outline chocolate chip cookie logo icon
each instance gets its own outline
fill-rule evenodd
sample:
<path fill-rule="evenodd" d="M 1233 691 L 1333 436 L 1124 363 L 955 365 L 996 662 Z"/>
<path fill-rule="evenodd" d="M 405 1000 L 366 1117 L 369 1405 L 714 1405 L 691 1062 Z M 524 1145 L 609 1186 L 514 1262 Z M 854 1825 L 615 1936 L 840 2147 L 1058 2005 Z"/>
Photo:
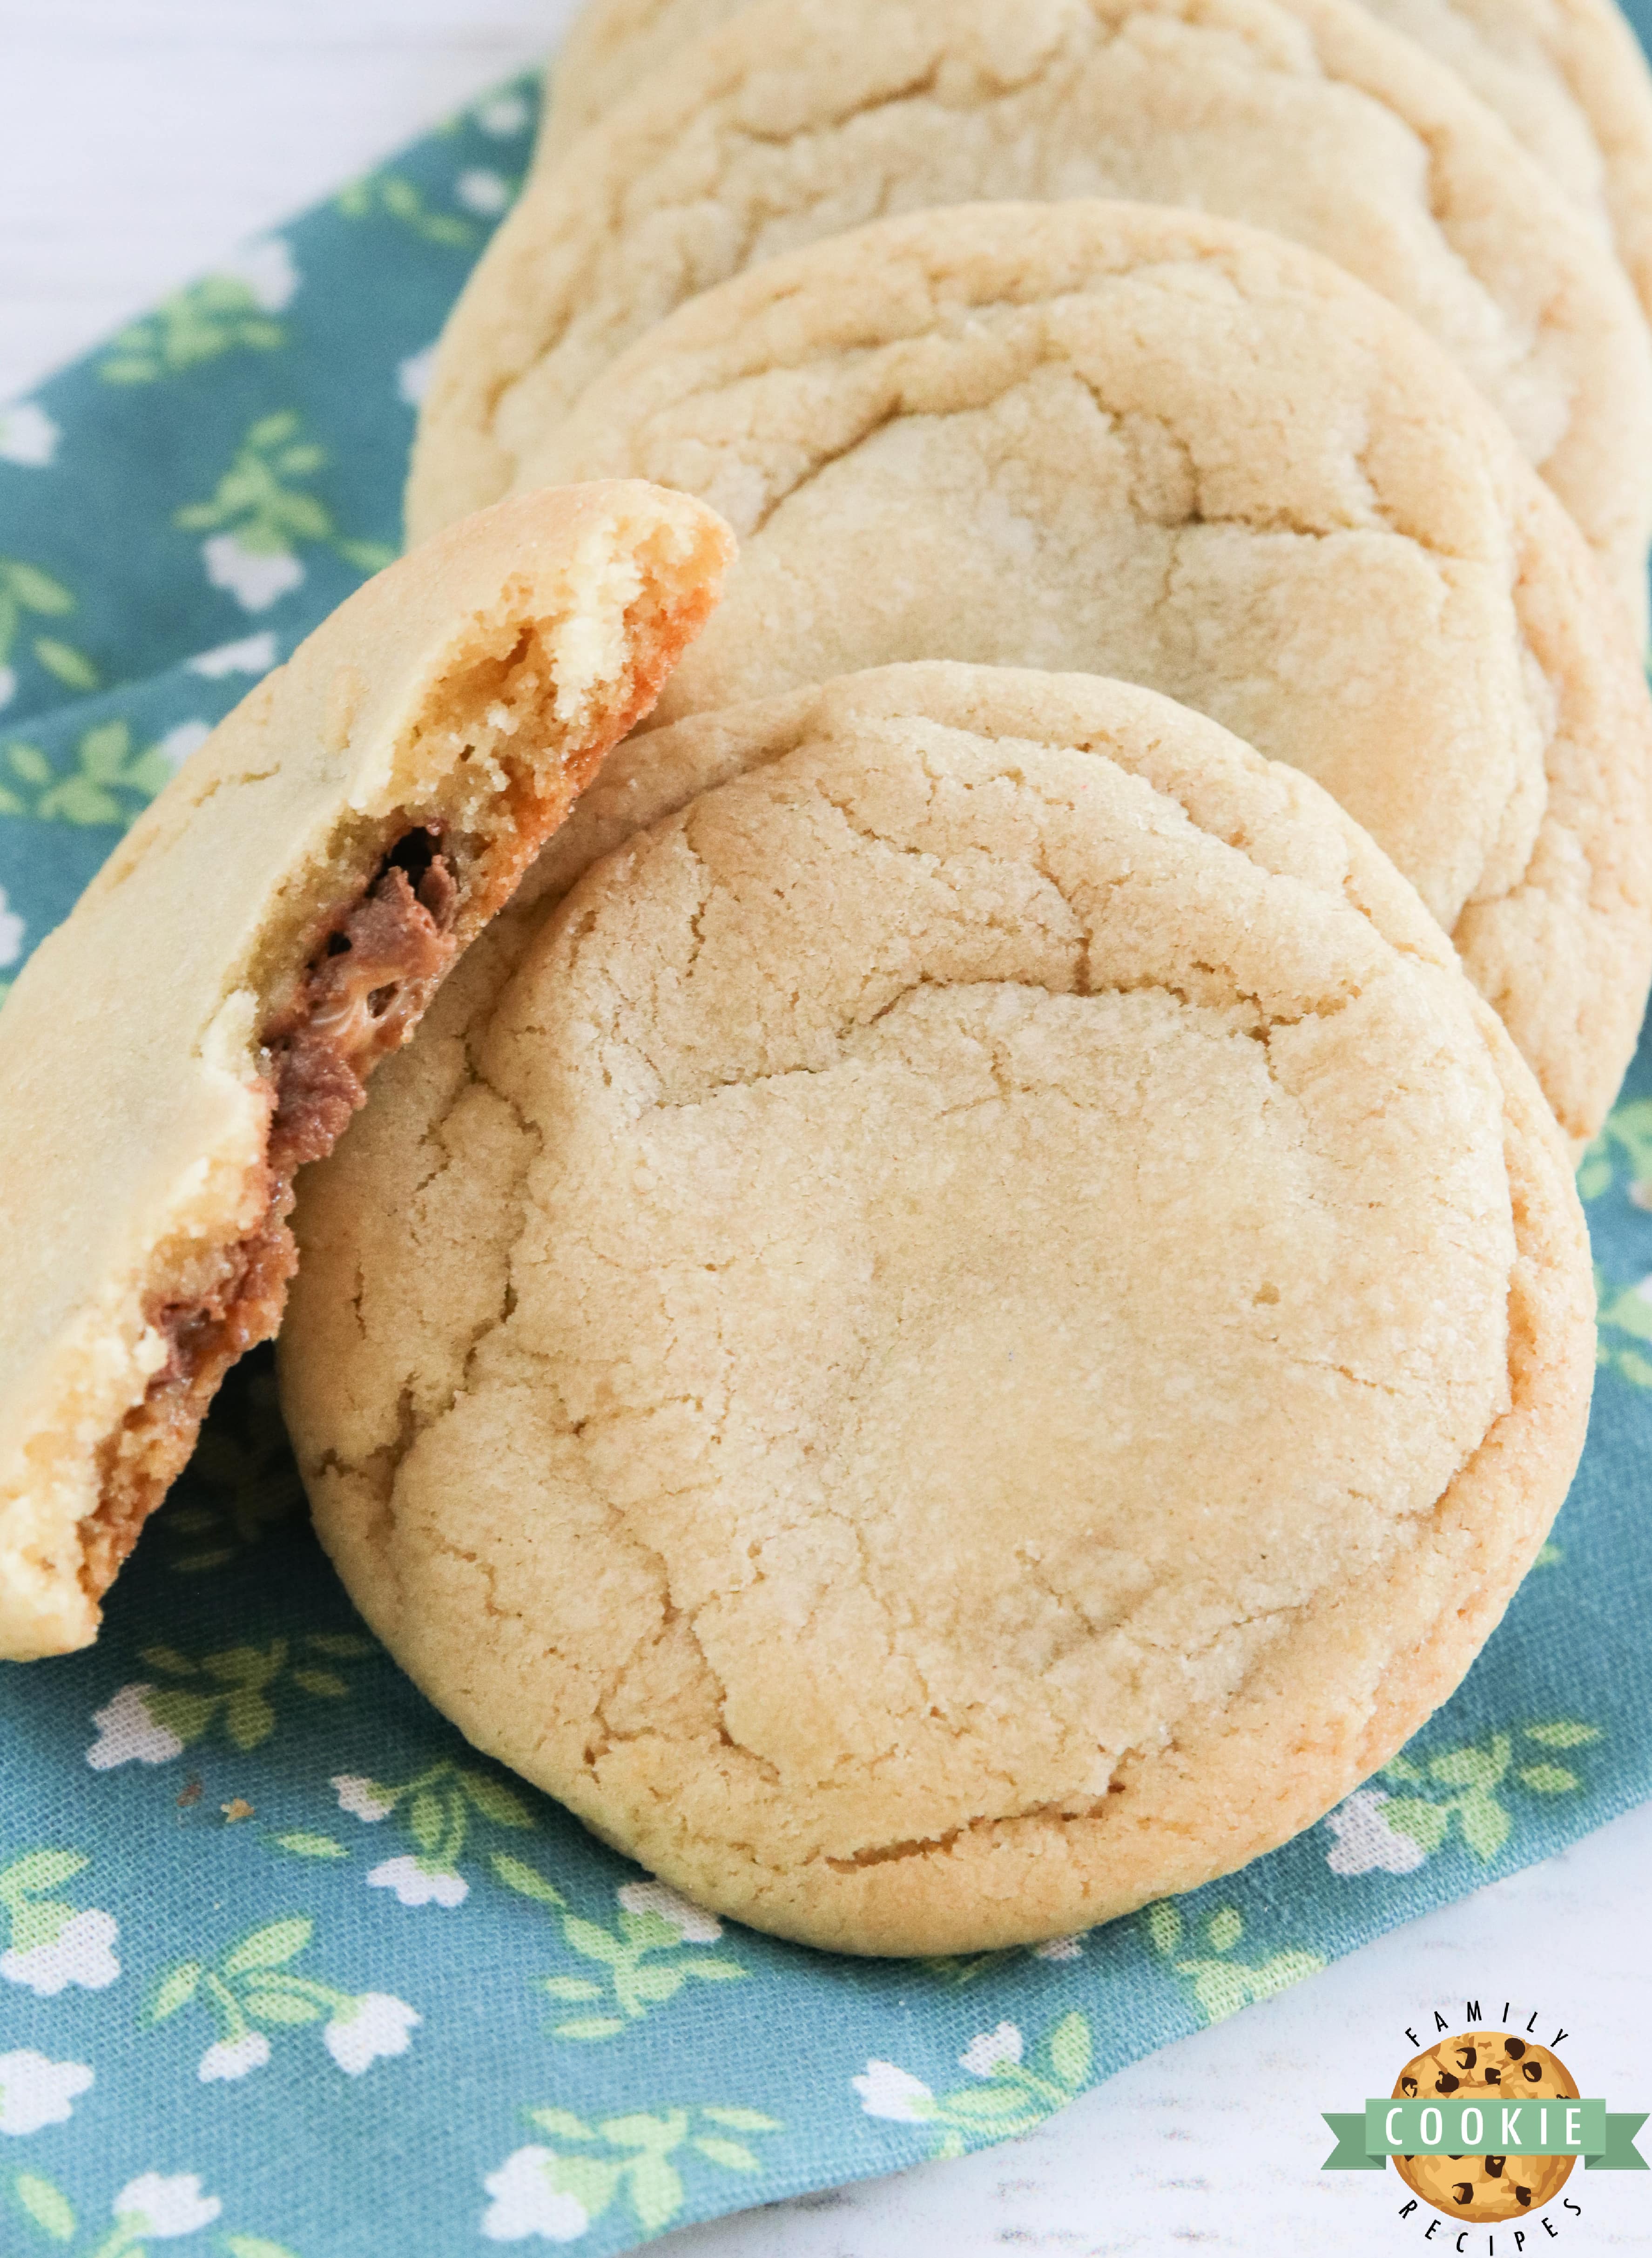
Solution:
<path fill-rule="evenodd" d="M 1459 2034 L 1412 2057 L 1393 2084 L 1393 2098 L 1426 2101 L 1434 2097 L 1487 2098 L 1495 2105 L 1478 2112 L 1496 2139 L 1548 2138 L 1547 2112 L 1521 2105 L 1541 2100 L 1578 2100 L 1580 2090 L 1560 2058 L 1548 2048 L 1500 2032 L 1477 2030 Z M 1523 2212 L 1538 2211 L 1561 2192 L 1577 2162 L 1576 2153 L 1464 2155 L 1415 2153 L 1393 2158 L 1400 2177 L 1423 2199 L 1448 2215 L 1475 2222 L 1517 2219 Z M 1560 2127 L 1565 2112 L 1556 2109 L 1553 2121 Z"/>
<path fill-rule="evenodd" d="M 1398 2216 L 1407 2222 L 1442 2213 L 1460 2228 L 1449 2247 L 1500 2258 L 1498 2237 L 1470 2235 L 1469 2227 L 1508 2228 L 1501 2250 L 1510 2258 L 1557 2238 L 1560 2225 L 1581 2219 L 1584 2206 L 1567 2185 L 1580 2158 L 1587 2169 L 1648 2169 L 1634 2142 L 1646 2113 L 1609 2112 L 1603 2099 L 1586 2098 L 1555 2048 L 1570 2034 L 1558 2027 L 1548 2045 L 1534 2035 L 1540 2018 L 1533 2013 L 1522 2032 L 1484 2026 L 1478 2001 L 1466 2002 L 1467 2027 L 1452 2032 L 1448 2018 L 1435 2011 L 1436 2042 L 1422 2048 L 1421 2030 L 1407 2028 L 1405 2035 L 1418 2050 L 1404 2063 L 1386 2096 L 1368 2098 L 1359 2112 L 1323 2112 L 1338 2141 L 1322 2169 L 1384 2171 L 1391 2162 L 1408 2192 Z M 1441 2232 L 1436 2216 L 1422 2230 L 1430 2241 Z"/>

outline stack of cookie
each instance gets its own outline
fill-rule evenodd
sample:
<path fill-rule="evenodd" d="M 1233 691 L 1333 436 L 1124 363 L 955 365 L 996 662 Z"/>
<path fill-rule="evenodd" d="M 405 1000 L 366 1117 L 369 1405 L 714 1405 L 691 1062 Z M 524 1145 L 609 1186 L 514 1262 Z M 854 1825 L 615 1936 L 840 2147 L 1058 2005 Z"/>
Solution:
<path fill-rule="evenodd" d="M 323 1537 L 371 1622 L 463 1729 L 691 1895 L 784 1935 L 858 1951 L 955 1950 L 1047 1937 L 1212 1878 L 1302 1828 L 1392 1753 L 1458 1681 L 1535 1553 L 1579 1452 L 1592 1362 L 1588 1260 L 1567 1159 L 1599 1127 L 1634 1047 L 1652 967 L 1652 824 L 1642 638 L 1652 514 L 1652 346 L 1634 282 L 1652 280 L 1652 90 L 1627 30 L 1599 0 L 1527 14 L 1464 0 L 595 0 L 559 73 L 538 166 L 450 321 L 418 435 L 408 508 L 415 539 L 513 491 L 623 475 L 688 491 L 728 518 L 741 547 L 720 609 L 306 1195 L 284 1393 Z"/>
<path fill-rule="evenodd" d="M 451 318 L 420 428 L 408 505 L 417 553 L 358 598 L 182 774 L 7 1005 L 0 1061 L 46 1111 L 86 1019 L 65 1006 L 92 960 L 152 985 L 158 927 L 125 969 L 117 936 L 227 854 L 252 891 L 209 927 L 159 1033 L 93 999 L 167 1153 L 137 1192 L 112 1173 L 127 1120 L 86 1092 L 111 1166 L 96 1214 L 32 1193 L 0 1231 L 37 1287 L 0 1432 L 0 1642 L 18 1653 L 74 1642 L 226 1363 L 280 1308 L 293 1169 L 330 1147 L 374 1062 L 427 1020 L 300 1194 L 282 1393 L 323 1537 L 368 1622 L 464 1731 L 691 1896 L 781 1935 L 855 1952 L 952 1952 L 1052 1937 L 1223 1874 L 1310 1824 L 1393 1752 L 1459 1681 L 1540 1546 L 1581 1451 L 1593 1360 L 1590 1259 L 1570 1172 L 1629 1062 L 1652 976 L 1652 712 L 1641 668 L 1652 485 L 1652 83 L 1603 0 L 598 0 L 560 71 L 539 164 Z"/>

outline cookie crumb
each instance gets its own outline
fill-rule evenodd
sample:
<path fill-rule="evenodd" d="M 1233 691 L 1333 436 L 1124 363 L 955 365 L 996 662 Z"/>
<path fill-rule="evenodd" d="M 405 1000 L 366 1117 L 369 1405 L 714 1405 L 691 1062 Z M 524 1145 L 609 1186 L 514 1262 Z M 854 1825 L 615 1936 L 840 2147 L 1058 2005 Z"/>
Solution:
<path fill-rule="evenodd" d="M 220 1807 L 228 1825 L 254 1815 L 254 1807 L 248 1800 L 238 1796 Z"/>
<path fill-rule="evenodd" d="M 181 1809 L 190 1807 L 200 1801 L 203 1792 L 202 1779 L 192 1776 L 175 1800 L 177 1807 Z"/>

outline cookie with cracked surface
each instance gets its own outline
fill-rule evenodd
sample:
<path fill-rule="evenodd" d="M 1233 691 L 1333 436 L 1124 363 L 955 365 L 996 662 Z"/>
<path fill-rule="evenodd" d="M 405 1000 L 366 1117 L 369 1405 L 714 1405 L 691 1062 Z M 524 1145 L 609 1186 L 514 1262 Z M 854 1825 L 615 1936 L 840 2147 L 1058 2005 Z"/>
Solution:
<path fill-rule="evenodd" d="M 571 26 L 549 75 L 533 156 L 535 167 L 555 164 L 576 138 L 695 39 L 723 28 L 750 4 L 750 0 L 587 0 Z"/>
<path fill-rule="evenodd" d="M 1570 1136 L 1595 1134 L 1634 1050 L 1652 969 L 1652 711 L 1637 655 L 1615 620 L 1580 537 L 1478 395 L 1393 309 L 1323 260 L 1249 229 L 1159 208 L 1078 202 L 937 212 L 889 221 L 763 266 L 684 307 L 627 353 L 523 469 L 529 479 L 627 471 L 697 491 L 732 517 L 743 545 L 725 605 L 661 700 L 661 721 L 884 663 L 927 657 L 1092 670 L 1163 690 L 1327 785 L 1411 878 L 1510 1027 Z"/>
<path fill-rule="evenodd" d="M 294 1169 L 328 1150 L 358 1104 L 374 1061 L 403 1042 L 450 964 L 495 912 L 606 751 L 651 704 L 665 673 L 713 604 L 728 554 L 727 529 L 698 502 L 637 483 L 613 483 L 511 501 L 455 528 L 363 587 L 219 727 L 126 836 L 66 922 L 34 953 L 0 1013 L 0 1656 L 22 1659 L 83 1645 L 96 1635 L 102 1594 L 183 1462 L 224 1369 L 277 1325 L 294 1258 L 287 1218 Z"/>
<path fill-rule="evenodd" d="M 1477 2029 L 1458 2034 L 1416 2056 L 1403 2068 L 1392 2091 L 1394 2099 L 1452 2098 L 1483 2102 L 1488 2137 L 1507 2152 L 1478 2155 L 1393 2156 L 1398 2174 L 1415 2192 L 1449 2216 L 1471 2223 L 1493 2222 L 1541 2211 L 1563 2187 L 1577 2159 L 1569 2155 L 1507 2154 L 1521 2140 L 1542 2138 L 1542 2121 L 1535 2104 L 1552 2098 L 1577 2099 L 1579 2091 L 1563 2063 L 1549 2049 L 1526 2038 L 1496 2031 Z"/>
<path fill-rule="evenodd" d="M 1613 243 L 1647 311 L 1652 312 L 1652 75 L 1638 42 L 1613 0 L 1363 0 L 1372 13 L 1453 70 Z M 557 59 L 535 156 L 535 165 L 555 164 L 574 139 L 695 40 L 724 26 L 751 5 L 751 0 L 588 0 Z"/>
<path fill-rule="evenodd" d="M 1524 147 L 1595 221 L 1613 245 L 1647 312 L 1652 315 L 1652 78 L 1644 52 L 1619 9 L 1608 0 L 1364 0 L 1392 28 L 1420 42 L 1458 75 L 1475 95 L 1500 116 Z"/>
<path fill-rule="evenodd" d="M 691 295 L 769 257 L 895 211 L 999 200 L 1111 196 L 1202 209 L 1266 228 L 1330 257 L 1410 313 L 1492 401 L 1588 536 L 1634 622 L 1644 632 L 1652 512 L 1652 339 L 1619 265 L 1562 192 L 1450 73 L 1349 0 L 768 0 L 677 60 L 582 142 L 578 162 L 537 175 L 493 239 L 448 323 L 422 411 L 408 498 L 414 537 L 494 496 L 621 348 Z"/>
<path fill-rule="evenodd" d="M 1565 1150 L 1534 1083 L 1408 886 L 1318 787 L 1154 693 L 1100 679 L 940 666 L 895 669 L 634 740 L 535 873 L 540 897 L 486 936 L 301 1200 L 303 1261 L 281 1347 L 283 1398 L 323 1537 L 361 1608 L 416 1680 L 470 1736 L 691 1896 L 780 1935 L 863 1953 L 966 1950 L 1060 1935 L 1230 1870 L 1309 1824 L 1407 1736 L 1459 1679 L 1540 1544 L 1580 1448 L 1593 1360 L 1589 1262 Z"/>

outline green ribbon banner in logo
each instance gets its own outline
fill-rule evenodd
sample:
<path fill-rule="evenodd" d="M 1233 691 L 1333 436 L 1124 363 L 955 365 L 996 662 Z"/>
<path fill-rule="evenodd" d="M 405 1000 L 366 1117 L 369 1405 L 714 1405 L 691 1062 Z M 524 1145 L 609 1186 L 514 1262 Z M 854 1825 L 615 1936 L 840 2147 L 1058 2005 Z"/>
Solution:
<path fill-rule="evenodd" d="M 1429 2099 L 1367 2098 L 1362 2112 L 1322 2112 L 1337 2143 L 1322 2168 L 1328 2170 L 1382 2170 L 1389 2155 L 1580 2155 L 1588 2169 L 1643 2170 L 1649 2169 L 1634 2144 L 1647 2112 L 1608 2112 L 1604 2100 L 1555 2098 L 1507 2101 L 1485 2097 Z"/>

